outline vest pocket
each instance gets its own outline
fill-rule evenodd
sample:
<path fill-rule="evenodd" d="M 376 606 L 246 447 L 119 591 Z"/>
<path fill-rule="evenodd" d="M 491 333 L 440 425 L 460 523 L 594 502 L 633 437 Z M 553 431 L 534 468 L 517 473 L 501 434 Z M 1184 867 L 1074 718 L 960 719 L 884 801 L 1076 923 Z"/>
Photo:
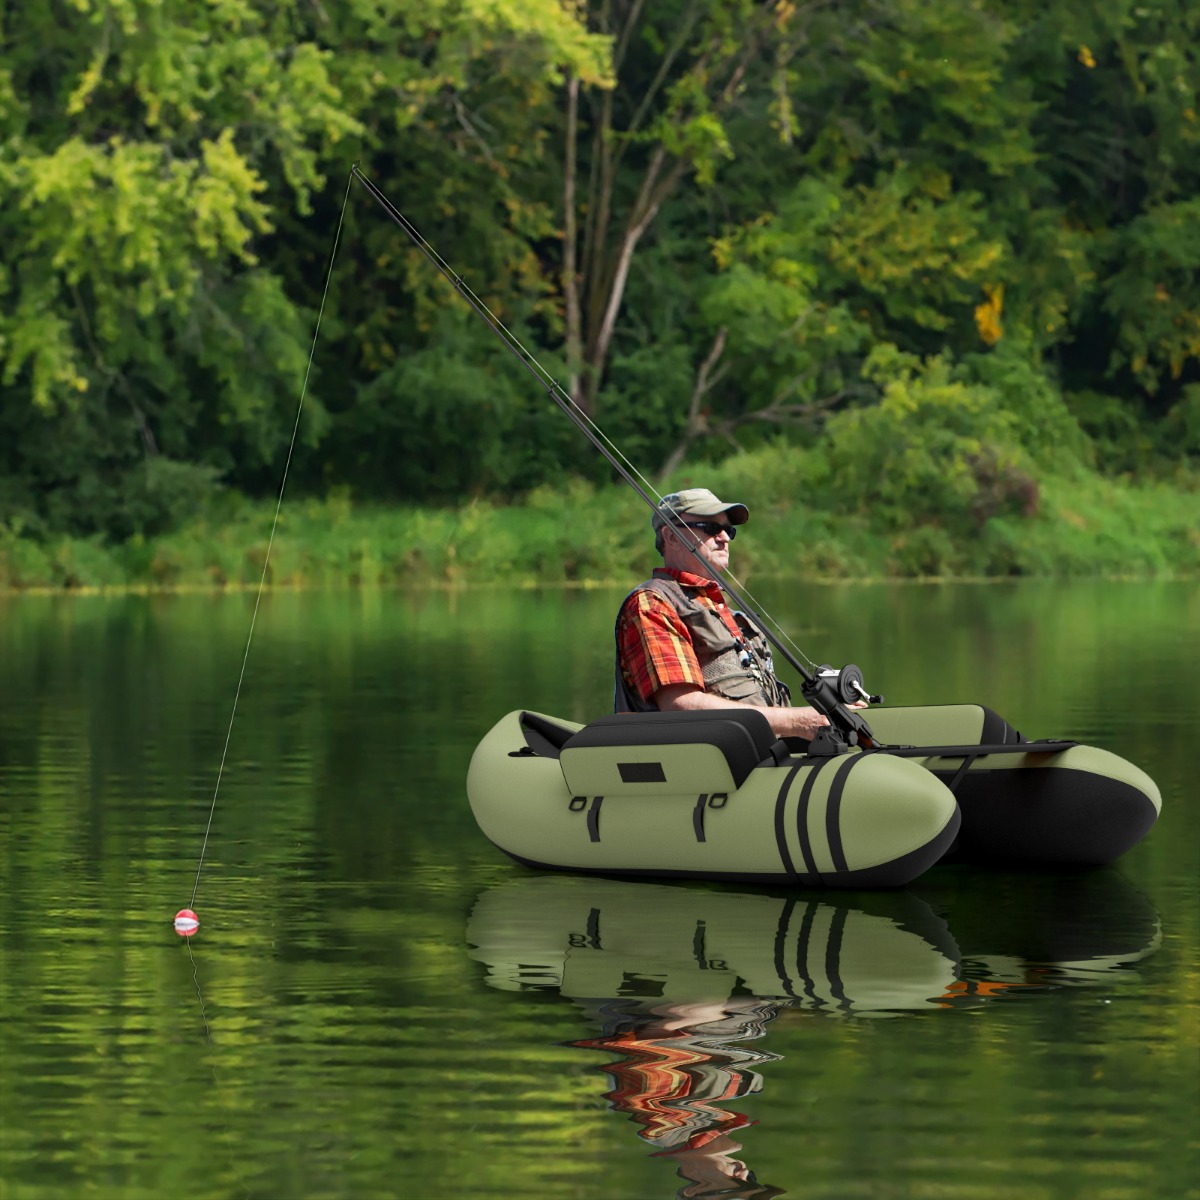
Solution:
<path fill-rule="evenodd" d="M 747 673 L 740 673 L 709 678 L 706 673 L 706 689 L 730 700 L 760 704 L 768 704 L 767 698 L 761 683 L 758 679 Z"/>

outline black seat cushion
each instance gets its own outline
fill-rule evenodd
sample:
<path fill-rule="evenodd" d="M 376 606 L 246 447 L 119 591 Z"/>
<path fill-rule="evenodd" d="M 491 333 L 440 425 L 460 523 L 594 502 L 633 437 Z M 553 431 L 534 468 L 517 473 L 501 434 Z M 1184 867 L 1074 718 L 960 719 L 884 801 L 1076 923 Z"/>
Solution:
<path fill-rule="evenodd" d="M 778 740 L 764 715 L 752 709 L 724 708 L 688 711 L 616 714 L 604 717 L 590 723 L 572 737 L 567 744 L 570 748 L 707 744 L 717 747 L 724 756 L 736 785 L 740 787 L 751 771 L 769 757 L 780 758 L 775 752 Z"/>

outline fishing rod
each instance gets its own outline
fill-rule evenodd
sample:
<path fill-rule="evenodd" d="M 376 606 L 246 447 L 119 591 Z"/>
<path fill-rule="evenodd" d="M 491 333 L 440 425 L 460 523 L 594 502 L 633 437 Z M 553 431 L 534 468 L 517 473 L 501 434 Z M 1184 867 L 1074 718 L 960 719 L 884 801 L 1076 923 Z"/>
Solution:
<path fill-rule="evenodd" d="M 441 274 L 466 301 L 530 375 L 623 479 L 658 516 L 672 526 L 695 559 L 708 570 L 711 566 L 698 555 L 700 542 L 675 511 L 660 508 L 661 498 L 653 497 L 625 457 L 516 337 L 506 328 L 406 217 L 354 163 L 350 172 Z M 801 690 L 809 704 L 830 720 L 829 730 L 822 729 L 812 744 L 819 752 L 834 753 L 854 744 L 869 748 L 880 745 L 862 715 L 846 706 L 860 700 L 882 700 L 865 692 L 860 669 L 850 664 L 838 671 L 823 665 L 811 671 L 749 603 L 726 569 L 719 568 L 724 580 L 722 586 L 773 646 L 801 677 Z"/>

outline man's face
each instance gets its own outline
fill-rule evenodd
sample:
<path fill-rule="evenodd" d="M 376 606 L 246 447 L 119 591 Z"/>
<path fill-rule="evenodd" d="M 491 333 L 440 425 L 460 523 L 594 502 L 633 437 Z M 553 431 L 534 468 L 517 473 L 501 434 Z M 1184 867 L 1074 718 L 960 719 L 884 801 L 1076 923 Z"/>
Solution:
<path fill-rule="evenodd" d="M 664 564 L 668 568 L 702 573 L 716 580 L 729 565 L 729 546 L 732 527 L 725 512 L 707 517 L 690 514 L 680 514 L 680 518 L 688 528 L 681 530 L 669 524 L 663 532 Z M 702 569 L 690 552 L 688 544 L 693 537 L 698 544 L 695 549 L 706 569 Z"/>

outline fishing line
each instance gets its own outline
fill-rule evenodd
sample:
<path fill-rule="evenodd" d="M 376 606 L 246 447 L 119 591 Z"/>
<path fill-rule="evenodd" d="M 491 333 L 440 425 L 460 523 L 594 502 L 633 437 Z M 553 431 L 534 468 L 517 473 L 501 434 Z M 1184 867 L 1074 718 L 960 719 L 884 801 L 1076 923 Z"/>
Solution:
<path fill-rule="evenodd" d="M 664 497 L 595 421 L 540 363 L 515 334 L 506 327 L 406 217 L 371 180 L 364 176 L 355 164 L 350 171 L 417 247 L 489 326 L 521 364 L 548 393 L 550 397 L 652 509 L 657 510 Z M 814 674 L 818 669 L 789 636 L 777 619 L 763 608 L 745 585 L 727 568 L 717 568 L 732 586 L 728 589 L 749 615 L 771 630 L 764 629 L 801 675 L 807 675 L 788 651 L 805 662 Z M 683 538 L 698 561 L 699 540 L 677 515 L 672 513 L 667 521 Z"/>
<path fill-rule="evenodd" d="M 282 476 L 281 484 L 257 592 L 216 781 L 198 864 L 192 896 L 188 909 L 194 907 L 220 786 L 224 771 L 239 699 L 243 684 L 258 613 L 269 567 L 269 562 L 299 427 L 321 325 L 345 217 L 350 190 L 350 177 L 348 177 L 342 206 L 320 304 L 297 409 Z"/>

